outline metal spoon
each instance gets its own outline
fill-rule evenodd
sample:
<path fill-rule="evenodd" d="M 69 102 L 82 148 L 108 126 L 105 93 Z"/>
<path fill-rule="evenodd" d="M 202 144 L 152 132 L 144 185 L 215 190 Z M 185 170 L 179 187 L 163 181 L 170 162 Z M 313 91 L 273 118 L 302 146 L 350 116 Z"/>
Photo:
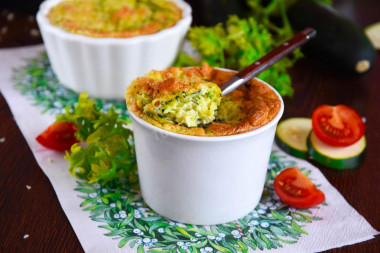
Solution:
<path fill-rule="evenodd" d="M 311 28 L 307 28 L 299 33 L 289 40 L 283 43 L 279 46 L 274 49 L 267 54 L 250 65 L 246 67 L 231 78 L 227 82 L 223 84 L 221 88 L 223 95 L 225 95 L 229 93 L 256 76 L 260 73 L 265 70 L 271 66 L 276 62 L 297 48 L 301 46 L 306 43 L 310 39 L 315 37 L 317 33 L 315 29 Z"/>

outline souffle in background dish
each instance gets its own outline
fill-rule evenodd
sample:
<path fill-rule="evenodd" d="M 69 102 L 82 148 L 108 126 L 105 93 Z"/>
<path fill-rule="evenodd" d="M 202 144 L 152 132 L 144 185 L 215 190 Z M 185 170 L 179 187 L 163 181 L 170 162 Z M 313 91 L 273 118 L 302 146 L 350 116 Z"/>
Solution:
<path fill-rule="evenodd" d="M 166 28 L 174 26 L 182 17 L 182 10 L 173 2 L 166 0 L 68 0 L 64 0 L 51 8 L 47 16 L 51 24 L 59 27 L 68 32 L 93 37 L 114 37 L 125 38 L 156 33 Z"/>

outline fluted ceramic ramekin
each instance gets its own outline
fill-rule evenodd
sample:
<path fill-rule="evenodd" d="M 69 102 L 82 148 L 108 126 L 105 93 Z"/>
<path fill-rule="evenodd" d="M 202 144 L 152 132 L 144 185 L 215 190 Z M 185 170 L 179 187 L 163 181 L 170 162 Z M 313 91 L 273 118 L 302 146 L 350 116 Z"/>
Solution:
<path fill-rule="evenodd" d="M 280 95 L 270 86 L 265 83 L 276 93 L 281 102 L 281 107 L 275 118 L 265 125 L 252 131 L 236 135 L 217 137 L 204 137 L 183 135 L 167 131 L 149 124 L 129 111 L 132 120 L 141 190 L 144 201 L 154 210 L 161 215 L 173 220 L 185 223 L 204 225 L 218 224 L 228 222 L 240 218 L 253 210 L 260 200 L 263 191 L 269 158 L 277 124 L 283 113 L 284 105 Z"/>
<path fill-rule="evenodd" d="M 46 16 L 50 8 L 63 0 L 47 0 L 41 4 L 40 8 L 37 14 L 37 20 L 50 62 L 55 73 L 59 81 L 66 86 L 77 92 L 85 91 L 92 96 L 103 98 L 112 98 L 123 99 L 126 88 L 130 82 L 139 76 L 142 76 L 153 69 L 161 70 L 171 65 L 177 56 L 178 51 L 192 21 L 191 8 L 189 4 L 182 0 L 173 0 L 182 10 L 183 17 L 172 27 L 164 29 L 156 33 L 149 35 L 144 35 L 128 38 L 97 38 L 80 35 L 67 32 L 60 28 L 51 24 Z"/>

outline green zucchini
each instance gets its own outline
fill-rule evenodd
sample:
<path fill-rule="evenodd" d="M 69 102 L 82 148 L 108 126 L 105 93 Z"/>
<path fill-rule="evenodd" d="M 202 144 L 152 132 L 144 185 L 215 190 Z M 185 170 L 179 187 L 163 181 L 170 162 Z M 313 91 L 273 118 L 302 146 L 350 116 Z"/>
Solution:
<path fill-rule="evenodd" d="M 331 7 L 321 2 L 310 0 L 298 0 L 287 9 L 288 18 L 290 23 L 295 30 L 302 30 L 307 27 L 312 27 L 317 30 L 317 36 L 303 47 L 302 50 L 306 55 L 322 61 L 333 69 L 338 69 L 348 73 L 361 74 L 368 72 L 372 68 L 376 61 L 377 53 L 374 47 L 363 30 L 353 22 L 339 13 Z"/>
<path fill-rule="evenodd" d="M 366 148 L 366 140 L 365 136 L 355 143 L 349 146 L 345 147 L 334 147 L 324 143 L 317 137 L 312 130 L 308 138 L 307 143 L 309 149 L 309 153 L 311 158 L 328 167 L 338 169 L 350 169 L 358 167 L 362 162 L 364 160 Z"/>
<path fill-rule="evenodd" d="M 287 153 L 293 156 L 304 159 L 308 159 L 309 157 L 308 149 L 307 144 L 307 138 L 312 128 L 312 123 L 310 118 L 290 118 L 280 122 L 276 130 L 276 135 L 275 139 L 278 146 Z"/>

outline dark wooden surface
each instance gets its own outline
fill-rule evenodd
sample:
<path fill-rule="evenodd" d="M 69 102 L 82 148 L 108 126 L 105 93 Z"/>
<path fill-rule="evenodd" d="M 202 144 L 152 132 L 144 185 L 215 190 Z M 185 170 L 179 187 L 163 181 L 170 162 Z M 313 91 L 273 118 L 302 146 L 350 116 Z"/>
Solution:
<path fill-rule="evenodd" d="M 2 95 L 0 95 L 0 137 L 6 140 L 0 143 L 0 252 L 82 252 L 83 250 L 67 218 L 63 212 L 51 184 L 37 164 L 8 107 Z M 367 156 L 364 162 L 359 168 L 344 171 L 332 170 L 316 164 L 327 178 L 356 210 L 376 229 L 380 231 L 380 147 L 380 54 L 373 70 L 369 74 L 359 77 L 354 77 L 337 73 L 310 59 L 301 59 L 291 70 L 295 91 L 294 98 L 285 100 L 285 112 L 284 117 L 310 117 L 314 108 L 321 104 L 345 104 L 353 107 L 363 116 L 367 119 L 366 126 L 366 134 L 368 142 Z M 29 31 L 36 27 L 34 19 L 27 14 L 0 7 L 0 31 L 6 26 L 8 31 L 0 33 L 0 47 L 8 47 L 41 43 L 41 38 L 34 32 Z M 363 27 L 380 20 L 380 2 L 376 0 L 355 1 L 340 0 L 333 3 L 335 7 Z M 380 236 L 368 241 L 327 251 L 330 252 L 380 252 Z M 13 19 L 8 20 L 10 12 L 16 13 Z M 27 185 L 32 186 L 28 191 Z M 28 239 L 23 237 L 29 235 Z"/>

